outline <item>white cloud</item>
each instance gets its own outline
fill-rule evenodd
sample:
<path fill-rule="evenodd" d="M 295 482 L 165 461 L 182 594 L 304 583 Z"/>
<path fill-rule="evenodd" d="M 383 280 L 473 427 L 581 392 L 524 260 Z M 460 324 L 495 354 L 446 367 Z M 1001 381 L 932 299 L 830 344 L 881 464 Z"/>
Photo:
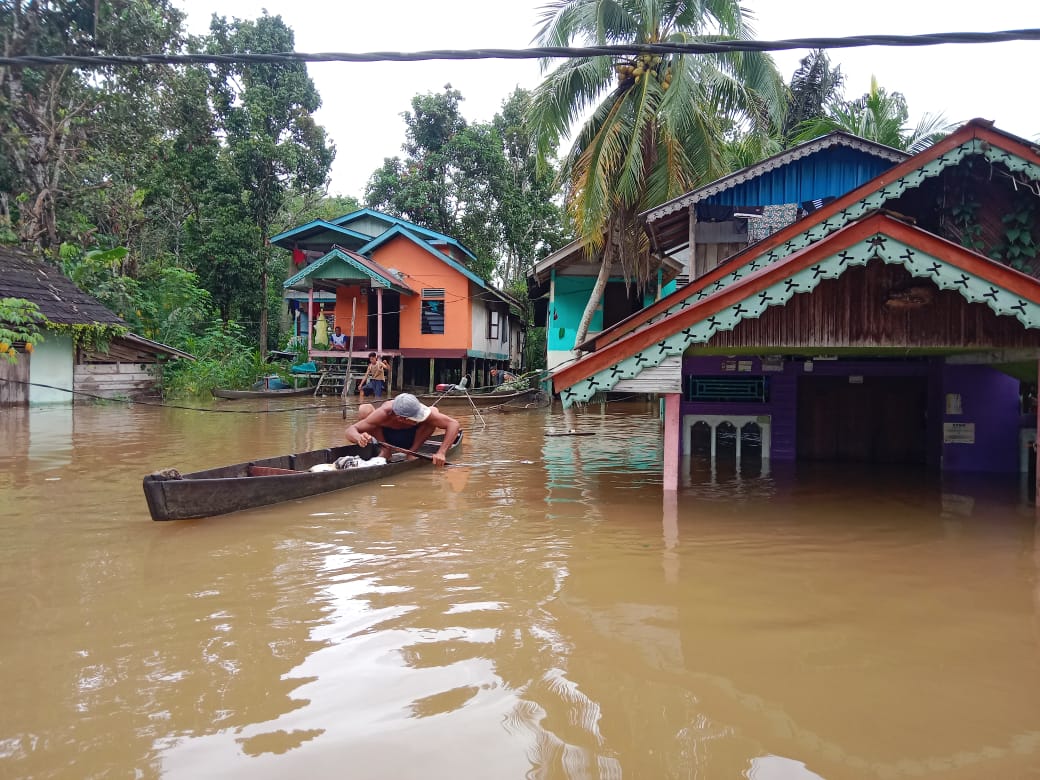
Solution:
<path fill-rule="evenodd" d="M 405 127 L 400 116 L 416 93 L 439 92 L 449 82 L 464 95 L 463 112 L 469 121 L 487 121 L 499 110 L 502 100 L 518 85 L 533 89 L 540 79 L 539 65 L 535 60 L 467 60 L 396 63 L 318 63 L 307 66 L 324 102 L 316 119 L 325 126 L 337 147 L 330 191 L 360 197 L 369 175 L 388 157 L 399 154 Z M 256 18 L 265 7 L 295 31 L 297 52 L 409 52 L 437 49 L 527 48 L 535 35 L 542 0 L 509 0 L 492 4 L 484 0 L 398 0 L 333 4 L 311 0 L 267 0 L 262 5 L 244 0 L 222 0 L 218 12 L 229 17 Z M 1031 82 L 1040 41 L 903 48 L 876 47 L 830 51 L 847 76 L 846 97 L 866 93 L 873 74 L 886 89 L 904 92 L 915 121 L 923 113 L 944 113 L 951 122 L 979 116 L 995 120 L 999 128 L 1031 138 L 1040 133 L 1040 116 Z M 870 3 L 845 3 L 838 0 L 746 0 L 756 17 L 756 38 L 764 40 L 880 34 L 916 34 L 961 31 L 989 31 L 1040 27 L 1040 7 L 1020 0 L 988 0 L 984 5 L 968 0 L 874 0 Z M 194 32 L 205 32 L 214 4 L 200 0 L 177 0 Z M 805 50 L 774 54 L 781 72 L 788 79 Z"/>

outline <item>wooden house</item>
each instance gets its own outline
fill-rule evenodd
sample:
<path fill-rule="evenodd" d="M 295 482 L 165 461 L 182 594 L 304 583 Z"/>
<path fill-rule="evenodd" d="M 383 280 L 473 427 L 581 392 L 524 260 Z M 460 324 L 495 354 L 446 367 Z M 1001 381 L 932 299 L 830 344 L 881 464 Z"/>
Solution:
<path fill-rule="evenodd" d="M 1036 431 L 1036 394 L 1040 331 L 1040 272 L 1036 247 L 1040 242 L 1040 149 L 1035 143 L 1004 133 L 983 120 L 972 120 L 933 146 L 897 164 L 736 253 L 647 309 L 585 341 L 583 358 L 554 372 L 553 382 L 565 405 L 586 402 L 603 391 L 636 389 L 664 396 L 665 489 L 677 489 L 681 456 L 704 456 L 713 464 L 765 470 L 780 462 L 825 461 L 908 465 L 932 471 L 1017 473 L 1027 468 Z M 663 246 L 684 239 L 678 229 L 654 238 Z M 645 215 L 651 235 L 665 221 L 653 212 Z"/>
<path fill-rule="evenodd" d="M 619 269 L 611 278 L 589 329 L 591 335 L 607 329 L 710 270 L 723 260 L 785 224 L 865 182 L 908 157 L 906 153 L 839 131 L 799 145 L 664 204 L 645 215 L 652 250 L 658 264 L 655 284 L 641 294 L 625 282 Z M 578 242 L 573 242 L 534 266 L 528 275 L 528 295 L 535 304 L 535 325 L 546 327 L 547 365 L 550 370 L 574 358 L 576 330 L 587 305 L 598 270 L 597 264 L 588 262 Z"/>
<path fill-rule="evenodd" d="M 580 242 L 574 241 L 536 264 L 529 272 L 527 278 L 528 294 L 534 305 L 533 325 L 546 328 L 547 366 L 550 370 L 573 359 L 577 330 L 594 287 L 599 267 L 588 259 Z M 624 279 L 620 267 L 609 279 L 600 304 L 590 323 L 589 333 L 597 333 L 627 318 L 674 289 L 677 279 L 684 270 L 681 262 L 671 258 L 658 256 L 654 283 L 642 293 Z"/>
<path fill-rule="evenodd" d="M 15 364 L 0 359 L 0 406 L 36 404 L 65 403 L 97 397 L 128 397 L 152 391 L 161 375 L 161 361 L 170 358 L 194 359 L 190 354 L 127 332 L 112 339 L 105 352 L 75 346 L 71 334 L 52 326 L 98 325 L 124 326 L 124 322 L 95 299 L 78 289 L 57 267 L 17 249 L 0 246 L 0 298 L 19 298 L 35 303 L 46 320 L 42 327 L 45 339 L 29 354 L 20 343 L 13 345 L 19 353 Z"/>
<path fill-rule="evenodd" d="M 295 273 L 284 282 L 286 293 L 307 294 L 307 301 L 289 301 L 289 307 L 299 313 L 311 357 L 317 361 L 362 360 L 372 350 L 391 360 L 393 387 L 432 390 L 437 383 L 456 382 L 468 374 L 472 386 L 490 384 L 489 373 L 492 368 L 520 368 L 524 334 L 518 302 L 472 272 L 466 265 L 476 257 L 456 239 L 370 209 L 362 209 L 329 222 L 318 220 L 271 237 L 271 243 L 292 252 Z M 331 334 L 336 326 L 348 337 L 348 352 L 334 351 L 315 343 L 316 317 L 327 317 L 323 330 Z M 334 298 L 334 304 L 320 309 L 313 300 L 320 293 Z"/>

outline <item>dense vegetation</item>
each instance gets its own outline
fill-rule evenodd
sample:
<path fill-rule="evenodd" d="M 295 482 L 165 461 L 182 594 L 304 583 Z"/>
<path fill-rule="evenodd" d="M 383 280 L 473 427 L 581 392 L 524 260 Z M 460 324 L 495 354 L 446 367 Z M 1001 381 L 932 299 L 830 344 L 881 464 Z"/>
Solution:
<path fill-rule="evenodd" d="M 588 243 L 592 260 L 621 256 L 637 284 L 648 259 L 634 216 L 638 211 L 803 139 L 839 126 L 906 148 L 928 134 L 905 130 L 908 113 L 902 97 L 877 87 L 856 102 L 841 99 L 841 73 L 815 52 L 786 86 L 767 55 L 617 59 L 606 57 L 567 60 L 532 94 L 518 88 L 503 98 L 501 111 L 489 123 L 468 123 L 462 112 L 464 96 L 448 84 L 441 93 L 416 95 L 406 111 L 402 155 L 386 159 L 369 180 L 363 203 L 325 193 L 335 149 L 313 115 L 322 102 L 302 63 L 194 66 L 0 68 L 0 241 L 46 253 L 83 289 L 101 300 L 139 334 L 199 355 L 199 363 L 167 372 L 169 391 L 204 391 L 212 384 L 246 384 L 264 369 L 262 353 L 285 344 L 281 289 L 286 259 L 273 255 L 264 239 L 294 225 L 370 206 L 456 237 L 480 258 L 472 270 L 523 299 L 526 270 L 574 235 Z M 182 14 L 169 0 L 99 0 L 92 2 L 0 0 L 0 40 L 6 55 L 273 52 L 294 50 L 294 34 L 277 15 L 244 20 L 214 16 L 207 35 L 187 35 Z M 547 7 L 539 41 L 548 44 L 683 41 L 706 35 L 748 36 L 744 13 L 734 0 L 710 4 L 632 2 L 624 14 L 598 19 L 594 0 L 561 0 Z M 556 166 L 556 146 L 575 129 L 574 145 Z M 10 302 L 0 312 L 32 316 Z M 578 129 L 575 121 L 589 108 L 592 117 Z"/>

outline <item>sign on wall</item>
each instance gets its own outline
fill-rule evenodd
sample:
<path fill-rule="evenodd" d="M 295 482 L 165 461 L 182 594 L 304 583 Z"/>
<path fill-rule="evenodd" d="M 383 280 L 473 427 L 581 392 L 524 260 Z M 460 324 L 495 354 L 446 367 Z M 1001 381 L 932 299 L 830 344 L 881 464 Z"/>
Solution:
<path fill-rule="evenodd" d="M 975 444 L 975 423 L 945 422 L 943 425 L 943 441 L 947 444 Z"/>

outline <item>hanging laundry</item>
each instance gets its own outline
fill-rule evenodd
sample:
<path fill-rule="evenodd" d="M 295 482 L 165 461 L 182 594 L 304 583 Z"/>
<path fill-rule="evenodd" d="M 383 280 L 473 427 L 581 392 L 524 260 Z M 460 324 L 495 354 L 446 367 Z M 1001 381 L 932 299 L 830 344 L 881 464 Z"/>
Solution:
<path fill-rule="evenodd" d="M 762 217 L 749 219 L 748 224 L 748 243 L 752 244 L 760 241 L 796 220 L 798 216 L 799 204 L 792 203 L 788 204 L 769 205 L 762 208 Z"/>
<path fill-rule="evenodd" d="M 305 252 L 301 249 L 297 248 L 293 248 L 292 253 L 292 258 L 293 264 L 297 266 L 305 264 L 307 259 Z"/>

